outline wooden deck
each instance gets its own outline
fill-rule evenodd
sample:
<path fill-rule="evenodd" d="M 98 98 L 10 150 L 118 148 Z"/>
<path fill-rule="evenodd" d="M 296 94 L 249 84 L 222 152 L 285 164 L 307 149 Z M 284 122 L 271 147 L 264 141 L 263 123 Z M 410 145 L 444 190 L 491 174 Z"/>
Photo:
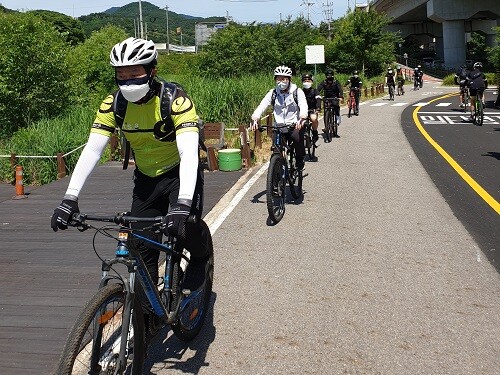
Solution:
<path fill-rule="evenodd" d="M 41 375 L 50 373 L 58 359 L 69 331 L 82 307 L 98 286 L 100 275 L 100 262 L 91 249 L 92 233 L 81 233 L 74 229 L 54 233 L 50 227 L 50 218 L 55 207 L 60 203 L 69 182 L 66 178 L 44 186 L 24 188 L 29 198 L 14 200 L 15 188 L 6 184 L 0 185 L 0 361 L 1 375 Z M 123 172 L 120 163 L 109 163 L 97 168 L 86 184 L 80 198 L 80 208 L 82 212 L 97 213 L 111 213 L 129 210 L 131 201 L 132 169 Z M 208 213 L 219 200 L 243 174 L 245 170 L 234 172 L 205 172 L 205 205 L 204 214 Z M 109 249 L 111 257 L 114 249 Z"/>

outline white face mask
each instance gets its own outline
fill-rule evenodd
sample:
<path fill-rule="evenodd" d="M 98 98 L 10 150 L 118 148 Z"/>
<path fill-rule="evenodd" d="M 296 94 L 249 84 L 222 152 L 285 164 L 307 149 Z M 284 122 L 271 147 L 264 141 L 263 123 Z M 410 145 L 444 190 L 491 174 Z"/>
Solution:
<path fill-rule="evenodd" d="M 276 84 L 277 89 L 282 90 L 282 91 L 287 89 L 289 85 L 289 82 L 283 81 L 277 81 Z"/>
<path fill-rule="evenodd" d="M 119 80 L 118 83 L 121 92 L 125 99 L 130 102 L 136 102 L 140 100 L 145 97 L 148 93 L 150 89 L 149 82 L 149 75 L 144 77 L 127 80 Z"/>
<path fill-rule="evenodd" d="M 358 78 L 358 75 L 354 75 L 354 78 Z"/>
<path fill-rule="evenodd" d="M 305 89 L 310 89 L 312 87 L 312 83 L 310 82 L 305 82 L 304 81 L 303 86 Z"/>
<path fill-rule="evenodd" d="M 127 101 L 132 102 L 137 102 L 143 98 L 147 95 L 150 89 L 149 85 L 147 82 L 146 84 L 136 85 L 124 85 L 120 86 L 120 90 L 123 96 Z"/>

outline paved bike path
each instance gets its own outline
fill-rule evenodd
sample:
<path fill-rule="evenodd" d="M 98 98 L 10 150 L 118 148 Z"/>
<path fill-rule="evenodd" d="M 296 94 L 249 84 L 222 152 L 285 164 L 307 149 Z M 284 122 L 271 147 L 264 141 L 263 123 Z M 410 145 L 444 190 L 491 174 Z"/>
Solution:
<path fill-rule="evenodd" d="M 59 357 L 70 329 L 83 306 L 98 287 L 100 276 L 100 262 L 92 250 L 92 232 L 79 233 L 75 228 L 54 233 L 50 227 L 51 214 L 64 195 L 69 179 L 65 178 L 50 184 L 38 187 L 25 187 L 25 193 L 29 193 L 26 199 L 12 200 L 16 189 L 11 185 L 0 183 L 0 375 L 44 375 L 50 373 Z M 133 168 L 123 171 L 120 163 L 108 163 L 97 168 L 88 180 L 79 200 L 81 211 L 106 214 L 130 210 Z M 234 172 L 205 172 L 205 195 L 204 214 L 208 213 L 246 171 L 242 170 Z M 113 255 L 114 244 L 99 240 L 101 253 L 109 257 Z"/>
<path fill-rule="evenodd" d="M 265 198 L 265 174 L 259 178 L 214 235 L 216 263 L 212 314 L 201 334 L 192 344 L 184 345 L 169 335 L 165 335 L 150 358 L 148 370 L 155 374 L 199 373 L 204 374 L 494 374 L 500 367 L 500 279 L 498 273 L 481 252 L 473 237 L 455 216 L 416 156 L 402 131 L 401 116 L 404 107 L 455 90 L 426 82 L 422 90 L 410 91 L 390 103 L 384 98 L 361 105 L 360 116 L 348 119 L 345 115 L 339 130 L 341 137 L 328 144 L 321 142 L 317 151 L 318 163 L 306 162 L 305 194 L 303 202 L 287 204 L 284 219 L 276 226 L 268 226 Z"/>

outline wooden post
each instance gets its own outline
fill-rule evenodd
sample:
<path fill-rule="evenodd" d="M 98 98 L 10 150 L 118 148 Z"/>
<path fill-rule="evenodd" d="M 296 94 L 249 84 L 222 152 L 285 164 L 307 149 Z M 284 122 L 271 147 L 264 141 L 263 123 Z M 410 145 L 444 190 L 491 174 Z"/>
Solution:
<path fill-rule="evenodd" d="M 15 153 L 11 153 L 10 160 L 10 164 L 13 169 L 15 169 L 15 168 L 17 164 L 17 157 Z"/>
<path fill-rule="evenodd" d="M 364 90 L 364 94 L 365 98 L 368 97 L 368 89 L 365 85 Z"/>
<path fill-rule="evenodd" d="M 270 113 L 266 119 L 267 133 L 268 137 L 272 137 L 272 113 Z"/>
<path fill-rule="evenodd" d="M 371 95 L 372 97 L 375 96 L 374 89 L 373 85 L 372 87 L 371 85 Z"/>
<path fill-rule="evenodd" d="M 256 130 L 255 132 L 254 130 L 255 146 L 253 147 L 261 149 L 262 147 L 262 135 L 260 130 Z"/>
<path fill-rule="evenodd" d="M 64 158 L 62 153 L 58 153 L 57 156 L 57 179 L 60 179 L 66 176 L 66 167 Z"/>
<path fill-rule="evenodd" d="M 245 168 L 249 168 L 251 165 L 251 154 L 245 125 L 239 125 L 240 138 L 242 145 L 242 163 Z"/>

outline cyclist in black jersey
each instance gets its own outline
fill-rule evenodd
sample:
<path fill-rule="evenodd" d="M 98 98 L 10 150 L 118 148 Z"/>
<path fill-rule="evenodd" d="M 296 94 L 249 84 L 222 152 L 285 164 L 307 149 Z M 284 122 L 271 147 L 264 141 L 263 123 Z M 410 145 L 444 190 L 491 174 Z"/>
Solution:
<path fill-rule="evenodd" d="M 347 82 L 346 85 L 350 87 L 350 91 L 353 91 L 356 104 L 356 109 L 355 114 L 358 115 L 359 111 L 359 102 L 361 94 L 362 84 L 361 78 L 359 77 L 359 73 L 356 69 L 352 75 Z"/>
<path fill-rule="evenodd" d="M 468 73 L 467 78 L 467 83 L 469 87 L 470 94 L 471 100 L 470 105 L 471 117 L 471 122 L 473 119 L 473 115 L 475 107 L 475 102 L 477 99 L 478 93 L 481 97 L 488 85 L 488 83 L 485 75 L 482 71 L 483 66 L 481 62 L 476 62 L 473 66 L 473 70 Z M 484 96 L 483 99 L 482 97 L 484 107 Z"/>
<path fill-rule="evenodd" d="M 199 166 L 198 154 L 199 150 L 198 118 L 193 102 L 180 88 L 171 100 L 171 124 L 165 124 L 160 115 L 160 91 L 163 83 L 157 78 L 157 51 L 153 42 L 142 39 L 129 38 L 114 46 L 110 54 L 110 61 L 115 71 L 115 79 L 120 91 L 105 98 L 97 112 L 88 141 L 78 160 L 62 202 L 54 211 L 50 225 L 54 231 L 67 229 L 72 215 L 79 212 L 78 197 L 85 182 L 99 161 L 112 134 L 117 130 L 113 102 L 120 94 L 127 100 L 127 106 L 121 130 L 129 141 L 135 157 L 134 184 L 132 198 L 131 215 L 138 217 L 164 216 L 165 227 L 164 232 L 176 236 L 185 232 L 185 242 L 178 244 L 191 252 L 191 261 L 186 275 L 184 288 L 194 290 L 202 284 L 208 255 L 207 246 L 210 233 L 205 233 L 200 223 L 186 223 L 190 214 L 201 219 L 203 204 L 203 174 Z M 147 248 L 144 243 L 131 243 L 130 246 L 137 246 L 153 281 L 158 282 L 158 269 L 159 251 Z M 150 333 L 159 328 L 146 313 L 146 324 Z M 161 235 L 148 232 L 145 236 L 161 241 Z M 146 311 L 151 308 L 143 295 L 143 304 Z"/>
<path fill-rule="evenodd" d="M 312 141 L 315 142 L 318 140 L 318 114 L 321 110 L 321 96 L 318 90 L 312 87 L 313 82 L 314 78 L 311 74 L 307 73 L 302 75 L 303 90 L 307 101 L 309 117 L 311 121 L 312 129 Z"/>
<path fill-rule="evenodd" d="M 467 76 L 469 72 L 468 73 L 467 66 L 463 65 L 455 72 L 454 79 L 455 84 L 459 85 L 460 91 L 460 108 L 462 108 L 465 106 L 464 101 L 465 91 L 467 88 Z"/>
<path fill-rule="evenodd" d="M 317 89 L 320 93 L 323 92 L 323 101 L 334 98 L 338 98 L 339 100 L 338 104 L 333 107 L 336 117 L 337 125 L 340 125 L 341 121 L 340 110 L 340 104 L 343 103 L 344 99 L 342 88 L 340 84 L 334 77 L 334 73 L 333 69 L 329 68 L 326 72 L 326 77 L 324 81 L 319 84 Z M 340 137 L 337 133 L 335 137 Z"/>
<path fill-rule="evenodd" d="M 387 73 L 385 77 L 385 82 L 388 88 L 390 87 L 388 86 L 392 86 L 393 90 L 393 94 L 395 90 L 395 78 L 393 70 L 390 68 L 388 68 Z"/>

